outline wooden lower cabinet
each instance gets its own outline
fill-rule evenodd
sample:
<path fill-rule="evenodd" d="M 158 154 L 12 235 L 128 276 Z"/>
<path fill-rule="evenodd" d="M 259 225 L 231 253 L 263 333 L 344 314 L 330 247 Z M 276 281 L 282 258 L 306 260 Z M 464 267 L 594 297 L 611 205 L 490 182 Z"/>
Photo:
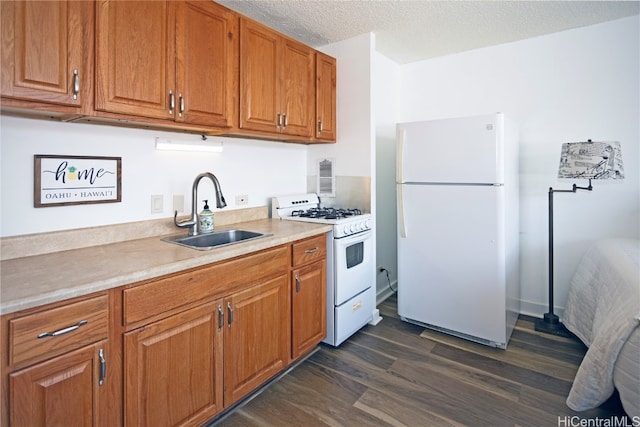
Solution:
<path fill-rule="evenodd" d="M 159 426 L 196 425 L 212 417 L 223 408 L 222 392 L 223 334 L 218 313 L 223 301 L 215 301 L 124 334 L 124 364 L 125 426 Z"/>
<path fill-rule="evenodd" d="M 10 404 L 10 419 L 9 423 L 12 427 L 61 426 L 72 426 L 85 427 L 105 425 L 106 421 L 99 416 L 108 408 L 107 389 L 100 381 L 101 373 L 107 375 L 105 355 L 106 349 L 106 341 L 102 341 L 9 374 Z"/>
<path fill-rule="evenodd" d="M 323 235 L 271 248 L 228 260 L 83 297 L 0 317 L 0 346 L 10 351 L 0 352 L 2 409 L 0 424 L 12 426 L 68 426 L 89 427 L 118 425 L 131 426 L 200 426 L 219 415 L 312 350 L 325 337 L 326 241 Z"/>
<path fill-rule="evenodd" d="M 233 294 L 221 300 L 214 301 L 126 333 L 124 340 L 125 425 L 130 426 L 162 426 L 197 425 L 213 417 L 225 407 L 229 406 L 252 391 L 279 372 L 289 363 L 290 324 L 289 283 L 285 274 Z"/>
<path fill-rule="evenodd" d="M 285 368 L 289 362 L 290 330 L 289 280 L 286 274 L 237 293 L 224 300 L 227 311 L 227 326 L 224 339 L 225 377 L 225 405 L 229 405 L 241 398 Z"/>
<path fill-rule="evenodd" d="M 326 264 L 325 259 L 292 271 L 292 277 L 292 357 L 295 359 L 307 353 L 326 337 L 326 305 L 320 302 L 326 301 Z"/>
<path fill-rule="evenodd" d="M 125 289 L 124 319 L 132 321 L 131 330 L 124 332 L 124 422 L 126 426 L 200 426 L 253 391 L 287 367 L 291 361 L 291 310 L 289 268 L 289 246 L 282 246 L 245 256 Z M 184 294 L 200 295 L 202 303 L 188 303 L 172 294 L 177 285 Z M 138 306 L 144 306 L 149 317 L 147 325 L 139 313 Z M 150 301 L 165 307 L 165 316 L 149 305 Z M 202 293 L 206 287 L 211 294 Z"/>

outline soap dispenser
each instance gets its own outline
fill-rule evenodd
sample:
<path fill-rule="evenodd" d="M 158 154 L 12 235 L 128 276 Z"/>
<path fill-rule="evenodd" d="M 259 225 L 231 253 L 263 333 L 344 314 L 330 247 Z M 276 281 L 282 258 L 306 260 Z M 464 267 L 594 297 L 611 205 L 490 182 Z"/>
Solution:
<path fill-rule="evenodd" d="M 199 220 L 200 232 L 205 233 L 213 232 L 214 228 L 214 213 L 210 209 L 208 205 L 208 200 L 204 200 L 204 208 L 199 215 Z"/>

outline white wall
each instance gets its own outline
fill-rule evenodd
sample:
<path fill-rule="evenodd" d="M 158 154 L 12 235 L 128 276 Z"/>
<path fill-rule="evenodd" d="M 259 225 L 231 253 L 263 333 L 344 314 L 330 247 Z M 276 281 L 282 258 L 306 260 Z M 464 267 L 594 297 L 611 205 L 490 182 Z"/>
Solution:
<path fill-rule="evenodd" d="M 520 124 L 521 224 L 521 276 L 523 312 L 538 315 L 547 311 L 547 226 L 547 193 L 549 187 L 560 189 L 570 188 L 574 181 L 557 179 L 561 143 L 591 139 L 621 141 L 626 177 L 624 181 L 594 181 L 594 191 L 555 195 L 555 302 L 561 315 L 566 299 L 569 283 L 581 256 L 594 240 L 610 237 L 640 237 L 640 182 L 638 170 L 640 165 L 640 57 L 640 18 L 636 16 L 597 25 L 400 66 L 401 79 L 399 121 L 409 121 L 480 114 L 499 111 L 508 115 Z M 386 168 L 396 167 L 389 161 Z"/>
<path fill-rule="evenodd" d="M 376 233 L 377 247 L 376 268 L 383 267 L 388 271 L 383 273 L 377 272 L 377 290 L 378 300 L 383 300 L 397 289 L 397 244 L 396 231 L 397 215 L 396 206 L 395 163 L 396 156 L 395 151 L 396 138 L 395 129 L 399 108 L 397 96 L 400 86 L 399 76 L 400 68 L 396 63 L 376 51 L 374 58 L 374 94 L 376 137 L 376 166 L 375 170 L 376 180 L 377 229 Z"/>
<path fill-rule="evenodd" d="M 205 171 L 213 172 L 219 180 L 228 205 L 225 210 L 267 205 L 273 195 L 306 192 L 306 175 L 307 147 L 303 145 L 229 138 L 209 137 L 209 141 L 224 141 L 224 153 L 159 152 L 155 150 L 155 137 L 167 138 L 176 141 L 200 140 L 198 135 L 154 131 L 87 124 L 63 123 L 2 116 L 0 133 L 1 179 L 1 237 L 121 223 L 173 216 L 172 198 L 174 194 L 184 194 L 185 212 L 191 212 L 191 186 L 196 175 Z M 102 204 L 33 208 L 33 154 L 108 156 L 122 157 L 122 202 Z M 163 194 L 164 210 L 162 214 L 151 214 L 150 195 Z M 207 181 L 201 181 L 199 198 L 213 200 L 213 185 Z M 235 206 L 235 195 L 248 195 L 248 206 Z M 202 209 L 202 203 L 198 201 L 198 211 Z"/>
<path fill-rule="evenodd" d="M 370 176 L 372 169 L 371 161 L 373 131 L 371 91 L 371 75 L 373 47 L 374 43 L 373 34 L 364 34 L 344 41 L 324 46 L 318 50 L 336 58 L 337 62 L 337 144 L 309 146 L 308 170 L 315 175 L 316 160 L 323 157 L 331 157 L 336 158 L 336 175 L 347 176 Z"/>

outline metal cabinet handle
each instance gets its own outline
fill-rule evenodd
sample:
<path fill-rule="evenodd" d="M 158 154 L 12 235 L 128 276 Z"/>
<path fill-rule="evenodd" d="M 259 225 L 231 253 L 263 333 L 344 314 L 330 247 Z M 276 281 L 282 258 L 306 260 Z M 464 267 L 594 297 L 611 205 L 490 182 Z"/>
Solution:
<path fill-rule="evenodd" d="M 79 74 L 77 69 L 73 69 L 73 89 L 72 96 L 73 100 L 77 100 L 80 90 L 80 83 Z"/>
<path fill-rule="evenodd" d="M 318 133 L 322 133 L 323 129 L 323 123 L 321 119 L 319 119 L 318 122 Z"/>
<path fill-rule="evenodd" d="M 233 323 L 233 310 L 230 302 L 228 302 L 227 307 L 229 315 L 228 323 L 228 327 L 230 328 L 232 323 Z"/>
<path fill-rule="evenodd" d="M 305 250 L 305 253 L 309 254 L 317 252 L 319 250 L 318 247 L 313 247 L 315 248 Z"/>
<path fill-rule="evenodd" d="M 102 386 L 106 377 L 106 373 L 107 367 L 106 360 L 104 356 L 104 350 L 100 348 L 99 352 L 100 366 L 100 372 L 99 385 Z"/>
<path fill-rule="evenodd" d="M 221 305 L 218 305 L 218 322 L 219 320 L 218 332 L 220 332 L 221 331 L 224 324 L 224 313 Z"/>
<path fill-rule="evenodd" d="M 285 129 L 288 125 L 288 118 L 287 114 L 283 114 L 284 122 L 284 127 Z"/>
<path fill-rule="evenodd" d="M 277 127 L 278 129 L 281 128 L 282 124 L 282 115 L 281 113 L 277 113 Z"/>
<path fill-rule="evenodd" d="M 301 288 L 301 281 L 297 273 L 295 277 L 296 285 L 296 294 L 298 294 L 300 292 Z"/>
<path fill-rule="evenodd" d="M 74 325 L 52 332 L 45 332 L 38 335 L 37 338 L 54 337 L 68 333 L 76 330 L 80 327 L 88 323 L 88 321 L 87 320 L 83 320 Z"/>
<path fill-rule="evenodd" d="M 179 93 L 179 116 L 182 117 L 182 115 L 185 110 L 185 103 L 184 98 L 181 93 L 180 95 Z"/>
<path fill-rule="evenodd" d="M 175 97 L 172 91 L 170 89 L 169 94 L 169 114 L 172 115 L 174 114 L 173 110 L 175 109 Z"/>

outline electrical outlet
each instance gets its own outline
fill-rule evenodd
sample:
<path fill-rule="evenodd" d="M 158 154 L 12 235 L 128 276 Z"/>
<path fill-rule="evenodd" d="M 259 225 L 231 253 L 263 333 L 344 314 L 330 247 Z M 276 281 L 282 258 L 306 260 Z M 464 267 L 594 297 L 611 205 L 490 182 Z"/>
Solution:
<path fill-rule="evenodd" d="M 237 195 L 239 196 L 235 196 L 235 204 L 238 205 L 247 205 L 248 203 L 248 195 Z"/>
<path fill-rule="evenodd" d="M 151 213 L 162 213 L 163 211 L 163 196 L 161 195 L 151 195 Z"/>
<path fill-rule="evenodd" d="M 180 195 L 173 195 L 173 211 L 182 212 L 184 212 L 184 195 L 178 194 Z"/>

